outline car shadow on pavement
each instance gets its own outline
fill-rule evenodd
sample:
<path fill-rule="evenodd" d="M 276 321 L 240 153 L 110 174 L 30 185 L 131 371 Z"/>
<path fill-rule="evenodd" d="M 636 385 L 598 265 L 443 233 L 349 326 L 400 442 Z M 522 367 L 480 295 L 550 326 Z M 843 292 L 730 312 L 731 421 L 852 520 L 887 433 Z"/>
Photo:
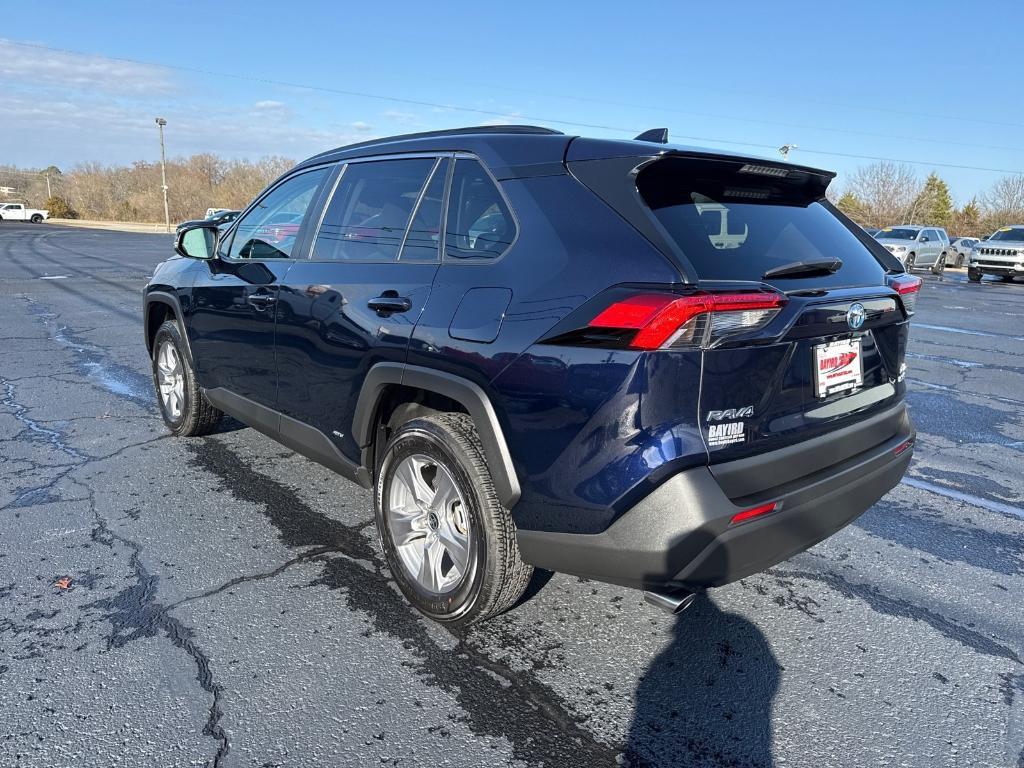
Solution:
<path fill-rule="evenodd" d="M 652 662 L 638 685 L 633 719 L 625 748 L 629 766 L 772 766 L 772 702 L 778 687 L 780 668 L 762 632 L 755 625 L 737 614 L 722 611 L 712 600 L 703 595 L 674 621 L 672 641 Z"/>

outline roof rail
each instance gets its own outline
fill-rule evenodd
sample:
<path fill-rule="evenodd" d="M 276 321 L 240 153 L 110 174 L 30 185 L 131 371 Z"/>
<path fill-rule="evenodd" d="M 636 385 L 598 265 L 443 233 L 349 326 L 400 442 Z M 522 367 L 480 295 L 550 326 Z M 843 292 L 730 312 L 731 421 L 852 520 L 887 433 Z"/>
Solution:
<path fill-rule="evenodd" d="M 546 135 L 565 135 L 560 131 L 538 126 L 509 124 L 511 125 L 494 125 L 478 126 L 413 133 L 384 137 L 346 145 L 320 153 L 309 159 L 311 160 L 337 152 L 391 142 L 440 137 L 479 134 L 523 134 Z"/>

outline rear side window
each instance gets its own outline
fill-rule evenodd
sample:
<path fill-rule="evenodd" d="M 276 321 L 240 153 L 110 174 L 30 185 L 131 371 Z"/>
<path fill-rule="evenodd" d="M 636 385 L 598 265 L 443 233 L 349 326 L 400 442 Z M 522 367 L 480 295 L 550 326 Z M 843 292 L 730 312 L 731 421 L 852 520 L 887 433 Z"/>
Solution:
<path fill-rule="evenodd" d="M 449 160 L 445 157 L 437 165 L 430 180 L 421 197 L 415 212 L 399 257 L 401 261 L 437 261 L 439 257 L 440 235 L 445 185 L 447 180 Z"/>
<path fill-rule="evenodd" d="M 412 214 L 427 179 L 437 162 L 434 157 L 351 163 L 345 168 L 324 214 L 314 245 L 312 258 L 318 260 L 372 261 L 396 261 Z"/>
<path fill-rule="evenodd" d="M 490 259 L 497 258 L 508 249 L 515 237 L 516 231 L 514 220 L 497 186 L 477 160 L 460 158 L 456 161 L 451 185 L 446 226 L 445 252 L 448 259 Z"/>
<path fill-rule="evenodd" d="M 824 186 L 816 175 L 795 171 L 780 178 L 771 167 L 749 165 L 735 161 L 715 161 L 686 158 L 669 158 L 651 164 L 639 174 L 636 184 L 642 198 L 694 268 L 700 280 L 761 281 L 766 271 L 798 262 L 840 259 L 843 265 L 835 274 L 772 279 L 796 286 L 808 284 L 827 286 L 881 283 L 885 271 L 869 250 L 824 204 Z"/>

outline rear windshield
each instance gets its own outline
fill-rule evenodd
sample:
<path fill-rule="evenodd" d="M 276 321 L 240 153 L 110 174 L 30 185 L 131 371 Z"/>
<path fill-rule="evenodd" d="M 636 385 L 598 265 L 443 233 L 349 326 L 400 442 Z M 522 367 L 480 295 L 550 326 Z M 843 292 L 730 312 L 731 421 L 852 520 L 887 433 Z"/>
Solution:
<path fill-rule="evenodd" d="M 758 167 L 736 162 L 669 158 L 650 164 L 636 179 L 641 196 L 696 270 L 698 279 L 761 281 L 768 270 L 797 262 L 839 259 L 844 264 L 835 274 L 784 278 L 780 280 L 794 289 L 808 283 L 827 286 L 879 284 L 885 271 L 863 243 L 824 205 L 823 179 L 798 171 L 785 178 L 757 172 Z"/>

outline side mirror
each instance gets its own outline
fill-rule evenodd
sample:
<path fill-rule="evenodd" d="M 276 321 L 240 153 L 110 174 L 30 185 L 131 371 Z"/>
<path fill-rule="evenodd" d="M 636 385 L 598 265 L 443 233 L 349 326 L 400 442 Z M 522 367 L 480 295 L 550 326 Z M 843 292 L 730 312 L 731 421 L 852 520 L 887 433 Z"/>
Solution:
<path fill-rule="evenodd" d="M 929 241 L 929 237 L 923 235 L 919 237 L 919 241 L 923 243 Z"/>
<path fill-rule="evenodd" d="M 175 251 L 178 255 L 189 258 L 206 259 L 213 259 L 216 253 L 219 237 L 219 232 L 215 224 L 198 223 L 184 228 L 178 233 L 175 246 Z"/>

